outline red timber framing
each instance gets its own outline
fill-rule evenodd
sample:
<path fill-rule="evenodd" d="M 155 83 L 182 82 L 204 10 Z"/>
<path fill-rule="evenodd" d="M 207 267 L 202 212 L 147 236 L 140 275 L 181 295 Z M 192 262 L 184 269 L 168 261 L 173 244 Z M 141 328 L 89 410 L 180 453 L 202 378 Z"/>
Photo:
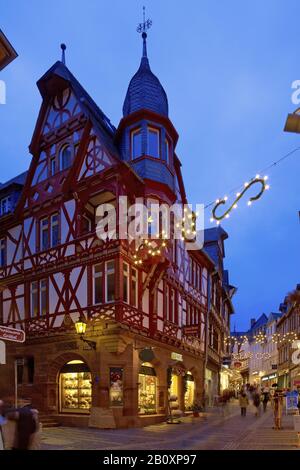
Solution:
<path fill-rule="evenodd" d="M 215 268 L 211 259 L 202 251 L 189 253 L 182 241 L 171 242 L 166 254 L 154 264 L 148 263 L 135 267 L 132 248 L 126 240 L 101 241 L 96 234 L 95 209 L 99 203 L 107 202 L 116 203 L 120 195 L 127 195 L 131 203 L 137 198 L 155 197 L 160 202 L 171 204 L 177 201 L 187 203 L 178 158 L 174 155 L 176 179 L 178 186 L 176 194 L 162 184 L 142 180 L 129 165 L 120 160 L 109 133 L 90 110 L 91 104 L 74 77 L 66 78 L 55 70 L 62 66 L 56 64 L 38 83 L 43 101 L 30 146 L 32 160 L 24 187 L 15 212 L 6 218 L 0 229 L 0 238 L 5 238 L 7 248 L 7 265 L 0 268 L 1 300 L 0 313 L 4 324 L 26 329 L 29 336 L 39 336 L 74 331 L 74 323 L 82 314 L 93 324 L 112 321 L 122 324 L 136 332 L 192 351 L 197 354 L 204 354 L 205 342 L 205 327 L 208 317 L 209 301 L 208 297 L 210 277 Z M 95 265 L 102 265 L 103 271 L 98 273 L 102 281 L 101 289 L 105 293 L 108 273 L 106 267 L 110 261 L 114 261 L 114 288 L 113 299 L 102 298 L 101 302 L 95 303 Z M 169 119 L 165 124 L 176 141 L 178 136 Z M 57 229 L 51 226 L 53 214 L 57 214 Z M 46 292 L 41 293 L 41 283 L 46 279 Z M 37 302 L 38 307 L 33 315 L 32 302 Z M 39 284 L 38 295 L 34 290 L 34 282 Z M 52 229 L 56 231 L 54 244 Z M 42 247 L 46 239 L 49 246 Z M 45 238 L 42 244 L 43 229 Z"/>

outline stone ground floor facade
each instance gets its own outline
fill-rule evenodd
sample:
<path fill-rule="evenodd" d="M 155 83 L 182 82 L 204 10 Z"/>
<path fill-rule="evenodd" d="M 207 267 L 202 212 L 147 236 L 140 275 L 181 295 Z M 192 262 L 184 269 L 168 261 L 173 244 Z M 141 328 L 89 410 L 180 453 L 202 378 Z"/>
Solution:
<path fill-rule="evenodd" d="M 7 348 L 7 365 L 1 365 L 0 397 L 14 402 L 16 387 L 18 400 L 30 401 L 43 415 L 51 415 L 61 424 L 69 426 L 89 426 L 113 428 L 137 427 L 165 421 L 170 412 L 170 405 L 174 413 L 191 411 L 194 402 L 203 403 L 205 374 L 204 355 L 191 347 L 184 346 L 179 342 L 163 342 L 141 336 L 116 325 L 107 325 L 87 337 L 96 343 L 95 350 L 74 334 L 38 337 L 29 339 L 23 344 L 10 343 Z"/>

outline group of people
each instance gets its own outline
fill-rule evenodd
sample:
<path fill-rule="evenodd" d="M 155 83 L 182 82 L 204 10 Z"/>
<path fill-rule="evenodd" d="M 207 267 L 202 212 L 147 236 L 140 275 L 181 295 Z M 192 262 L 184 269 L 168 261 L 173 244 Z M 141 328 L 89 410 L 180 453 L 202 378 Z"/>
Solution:
<path fill-rule="evenodd" d="M 241 416 L 245 417 L 247 412 L 247 408 L 251 400 L 255 409 L 255 416 L 260 416 L 261 412 L 261 404 L 263 408 L 263 412 L 266 412 L 268 404 L 270 401 L 273 412 L 274 420 L 274 424 L 273 428 L 278 430 L 282 428 L 282 417 L 284 402 L 285 392 L 281 390 L 276 386 L 270 389 L 266 387 L 261 389 L 257 387 L 247 384 L 241 389 L 239 397 L 239 403 L 241 410 Z M 300 409 L 300 396 L 299 394 L 298 408 Z"/>
<path fill-rule="evenodd" d="M 34 439 L 39 429 L 38 411 L 30 405 L 28 405 L 18 408 L 13 407 L 6 404 L 0 399 L 0 450 L 8 449 L 15 450 L 28 450 L 33 448 L 34 443 Z"/>

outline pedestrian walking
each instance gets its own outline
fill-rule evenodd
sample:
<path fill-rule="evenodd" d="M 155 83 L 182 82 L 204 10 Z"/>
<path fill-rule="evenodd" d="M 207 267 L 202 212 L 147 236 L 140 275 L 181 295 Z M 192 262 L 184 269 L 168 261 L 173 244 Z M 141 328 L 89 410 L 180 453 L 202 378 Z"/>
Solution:
<path fill-rule="evenodd" d="M 255 391 L 253 395 L 253 404 L 255 408 L 255 415 L 256 417 L 260 416 L 260 408 L 261 402 L 260 393 L 259 395 L 258 391 Z"/>
<path fill-rule="evenodd" d="M 279 430 L 281 429 L 281 424 L 283 408 L 283 395 L 280 391 L 276 391 L 274 395 L 273 402 L 274 423 L 274 429 Z"/>
<path fill-rule="evenodd" d="M 6 420 L 4 416 L 4 403 L 1 399 L 0 402 L 0 450 L 4 450 L 4 439 L 2 429 L 5 424 L 6 424 Z"/>
<path fill-rule="evenodd" d="M 267 409 L 267 405 L 270 399 L 270 396 L 268 391 L 266 390 L 265 389 L 262 393 L 263 401 L 262 399 L 263 407 L 263 412 L 265 413 Z"/>
<path fill-rule="evenodd" d="M 6 413 L 8 420 L 15 422 L 14 431 L 14 435 L 13 439 L 12 450 L 27 450 L 31 449 L 36 435 L 39 428 L 38 415 L 38 411 L 34 409 L 30 405 L 24 407 L 10 410 Z"/>
<path fill-rule="evenodd" d="M 249 404 L 249 401 L 247 396 L 245 392 L 243 392 L 240 394 L 239 401 L 239 405 L 241 409 L 241 416 L 245 417 L 246 415 L 247 408 Z"/>

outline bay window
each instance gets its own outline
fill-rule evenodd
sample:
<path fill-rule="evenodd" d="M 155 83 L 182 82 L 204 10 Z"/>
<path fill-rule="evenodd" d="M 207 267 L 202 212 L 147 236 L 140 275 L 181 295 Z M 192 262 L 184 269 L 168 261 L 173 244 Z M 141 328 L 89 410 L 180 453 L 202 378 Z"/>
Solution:
<path fill-rule="evenodd" d="M 161 157 L 160 156 L 160 133 L 158 129 L 150 128 L 149 126 L 147 136 L 147 151 L 148 155 L 157 158 Z"/>
<path fill-rule="evenodd" d="M 132 159 L 134 159 L 140 157 L 142 154 L 142 133 L 140 128 L 133 131 L 132 130 L 131 137 L 131 155 Z"/>
<path fill-rule="evenodd" d="M 167 164 L 169 165 L 170 163 L 170 144 L 167 138 L 165 140 L 165 159 Z"/>
<path fill-rule="evenodd" d="M 115 261 L 111 260 L 104 263 L 100 263 L 94 266 L 93 280 L 94 286 L 93 293 L 94 291 L 94 303 L 97 304 L 111 302 L 115 300 Z"/>
<path fill-rule="evenodd" d="M 124 302 L 129 303 L 129 266 L 127 263 L 123 263 L 123 298 Z"/>
<path fill-rule="evenodd" d="M 138 272 L 136 269 L 132 268 L 131 275 L 131 288 L 132 304 L 134 307 L 138 307 Z"/>

